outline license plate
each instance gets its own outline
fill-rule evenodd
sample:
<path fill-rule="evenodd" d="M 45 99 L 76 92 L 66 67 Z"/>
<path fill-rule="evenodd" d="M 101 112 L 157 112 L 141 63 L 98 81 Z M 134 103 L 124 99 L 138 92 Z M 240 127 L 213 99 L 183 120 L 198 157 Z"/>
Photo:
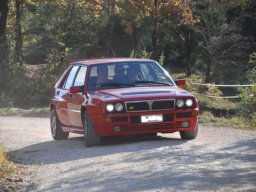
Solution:
<path fill-rule="evenodd" d="M 154 115 L 142 115 L 141 118 L 141 122 L 144 123 L 158 122 L 162 122 L 163 120 L 163 115 L 161 114 L 158 114 Z"/>

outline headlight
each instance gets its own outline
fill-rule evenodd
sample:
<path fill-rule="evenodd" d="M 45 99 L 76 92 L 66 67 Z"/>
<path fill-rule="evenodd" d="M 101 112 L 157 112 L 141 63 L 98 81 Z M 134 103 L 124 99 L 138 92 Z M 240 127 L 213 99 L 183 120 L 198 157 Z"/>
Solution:
<path fill-rule="evenodd" d="M 115 110 L 119 112 L 120 112 L 121 110 L 122 112 L 124 107 L 122 103 L 117 103 L 115 106 Z"/>
<path fill-rule="evenodd" d="M 184 105 L 184 100 L 180 99 L 179 98 L 176 102 L 177 107 L 182 108 Z"/>
<path fill-rule="evenodd" d="M 106 109 L 108 112 L 112 112 L 114 109 L 114 105 L 112 104 L 108 104 L 106 105 Z"/>
<path fill-rule="evenodd" d="M 192 107 L 193 103 L 193 100 L 191 99 L 187 99 L 185 103 L 187 107 Z"/>

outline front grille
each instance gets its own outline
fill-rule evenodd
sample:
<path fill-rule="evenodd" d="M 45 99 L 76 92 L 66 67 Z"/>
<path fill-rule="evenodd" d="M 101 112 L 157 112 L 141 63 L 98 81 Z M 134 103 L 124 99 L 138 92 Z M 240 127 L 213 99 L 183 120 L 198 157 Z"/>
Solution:
<path fill-rule="evenodd" d="M 141 116 L 131 116 L 130 119 L 132 124 L 140 124 L 141 122 Z"/>
<path fill-rule="evenodd" d="M 174 107 L 174 100 L 164 100 L 162 101 L 154 101 L 152 104 L 152 110 L 170 109 L 174 109 L 175 105 Z"/>
<path fill-rule="evenodd" d="M 124 126 L 120 126 L 120 131 L 124 131 L 124 132 L 128 131 L 132 131 L 147 130 L 153 130 L 164 129 L 164 128 L 161 124 L 153 125 L 143 125 L 141 124 L 139 125 Z"/>
<path fill-rule="evenodd" d="M 187 118 L 192 117 L 192 113 L 190 112 L 186 112 L 182 113 L 178 113 L 176 114 L 176 118 Z"/>
<path fill-rule="evenodd" d="M 148 111 L 165 110 L 173 110 L 175 107 L 175 100 L 173 99 L 167 99 L 165 100 L 156 100 L 140 101 L 126 102 L 126 108 L 127 112 L 133 112 Z"/>
<path fill-rule="evenodd" d="M 148 102 L 144 102 L 145 101 L 141 102 L 136 102 L 126 103 L 126 105 L 127 111 L 131 112 L 140 111 L 145 111 L 149 110 L 149 106 Z"/>
<path fill-rule="evenodd" d="M 174 115 L 172 114 L 164 114 L 163 117 L 163 121 L 166 122 L 170 122 L 174 120 Z"/>
<path fill-rule="evenodd" d="M 179 123 L 173 123 L 157 124 L 147 124 L 131 125 L 123 125 L 119 126 L 120 130 L 120 132 L 138 131 L 147 130 L 166 130 L 175 128 L 179 128 L 181 127 L 181 123 L 177 122 Z"/>
<path fill-rule="evenodd" d="M 120 116 L 122 117 L 112 117 L 112 122 L 127 122 L 128 121 L 128 117 L 124 117 Z"/>

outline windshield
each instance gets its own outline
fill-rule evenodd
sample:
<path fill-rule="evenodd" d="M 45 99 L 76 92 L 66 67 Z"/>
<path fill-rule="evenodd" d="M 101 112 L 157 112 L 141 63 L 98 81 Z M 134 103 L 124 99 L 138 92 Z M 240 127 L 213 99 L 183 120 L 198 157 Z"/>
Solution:
<path fill-rule="evenodd" d="M 109 63 L 92 65 L 89 71 L 88 86 L 88 90 L 98 90 L 116 88 L 122 88 L 138 86 L 144 87 L 147 86 L 171 86 L 175 85 L 173 81 L 169 75 L 157 62 L 127 62 Z"/>

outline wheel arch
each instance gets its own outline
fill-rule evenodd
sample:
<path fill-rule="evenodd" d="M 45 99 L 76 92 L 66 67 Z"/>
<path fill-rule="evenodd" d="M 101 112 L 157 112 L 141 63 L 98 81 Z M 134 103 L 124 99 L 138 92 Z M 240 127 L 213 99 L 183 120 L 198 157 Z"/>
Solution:
<path fill-rule="evenodd" d="M 50 107 L 50 111 L 54 108 L 55 108 L 53 104 L 51 104 Z"/>
<path fill-rule="evenodd" d="M 85 106 L 82 106 L 81 109 L 81 117 L 82 123 L 84 126 L 84 115 L 86 111 L 86 110 Z"/>

